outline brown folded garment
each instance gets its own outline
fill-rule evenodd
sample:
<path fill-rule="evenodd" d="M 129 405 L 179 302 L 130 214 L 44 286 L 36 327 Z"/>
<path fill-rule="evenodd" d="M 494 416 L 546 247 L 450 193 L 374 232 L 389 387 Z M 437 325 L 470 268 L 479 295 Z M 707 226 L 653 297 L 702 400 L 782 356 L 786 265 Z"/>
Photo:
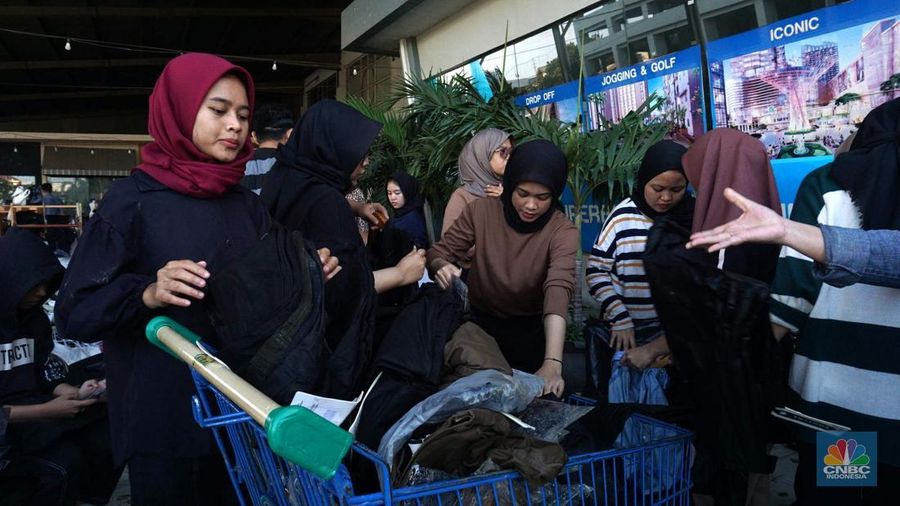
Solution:
<path fill-rule="evenodd" d="M 481 370 L 491 369 L 496 370 L 508 375 L 512 375 L 512 369 L 503 355 L 495 339 L 476 324 L 471 322 L 466 322 L 457 329 L 444 346 L 444 369 L 442 377 L 443 386 Z"/>
<path fill-rule="evenodd" d="M 411 467 L 416 464 L 460 476 L 466 476 L 478 469 L 485 460 L 490 458 L 501 468 L 519 471 L 533 485 L 541 485 L 556 477 L 567 461 L 566 453 L 559 444 L 542 441 L 529 436 L 510 433 L 510 420 L 501 413 L 484 409 L 473 409 L 460 412 L 451 417 L 428 437 L 399 475 L 403 484 Z"/>

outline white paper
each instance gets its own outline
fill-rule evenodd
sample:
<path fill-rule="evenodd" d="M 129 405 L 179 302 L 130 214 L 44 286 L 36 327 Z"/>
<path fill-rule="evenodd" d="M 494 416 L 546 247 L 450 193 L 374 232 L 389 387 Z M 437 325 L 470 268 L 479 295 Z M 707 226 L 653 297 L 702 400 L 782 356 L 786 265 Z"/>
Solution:
<path fill-rule="evenodd" d="M 355 436 L 362 411 L 367 398 L 369 394 L 377 383 L 381 376 L 383 371 L 380 371 L 367 390 L 360 404 L 355 418 L 351 426 L 348 431 Z"/>
<path fill-rule="evenodd" d="M 352 401 L 322 397 L 300 391 L 297 391 L 290 405 L 303 406 L 332 423 L 339 426 L 353 410 L 363 397 L 362 391 L 359 396 Z"/>
<path fill-rule="evenodd" d="M 354 400 L 350 401 L 319 396 L 300 391 L 296 392 L 290 404 L 305 407 L 334 424 L 340 426 L 354 410 L 358 405 L 359 409 L 349 431 L 355 435 L 356 430 L 362 410 L 366 398 L 381 376 L 381 371 L 379 373 L 365 392 L 361 392 Z"/>

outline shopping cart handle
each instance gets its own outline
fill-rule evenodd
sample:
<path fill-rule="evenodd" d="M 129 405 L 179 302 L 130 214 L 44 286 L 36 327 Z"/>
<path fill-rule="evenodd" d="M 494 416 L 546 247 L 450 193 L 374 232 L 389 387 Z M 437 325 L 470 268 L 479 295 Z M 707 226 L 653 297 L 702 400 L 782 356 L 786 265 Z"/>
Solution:
<path fill-rule="evenodd" d="M 260 425 L 264 427 L 272 451 L 289 461 L 325 479 L 330 479 L 336 472 L 353 441 L 353 435 L 304 407 L 298 406 L 281 406 L 237 375 L 229 368 L 197 346 L 198 336 L 168 317 L 156 317 L 149 322 L 146 328 L 146 335 L 149 341 L 187 364 Z"/>
<path fill-rule="evenodd" d="M 265 428 L 270 447 L 275 453 L 321 477 L 330 478 L 334 475 L 353 442 L 353 435 L 304 407 L 298 406 L 281 406 L 270 412 L 265 424 Z"/>

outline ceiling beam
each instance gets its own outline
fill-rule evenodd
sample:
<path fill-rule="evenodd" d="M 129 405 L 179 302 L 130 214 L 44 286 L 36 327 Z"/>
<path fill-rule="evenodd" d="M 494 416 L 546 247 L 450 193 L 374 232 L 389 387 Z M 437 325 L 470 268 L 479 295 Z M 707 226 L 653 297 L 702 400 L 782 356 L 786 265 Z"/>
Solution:
<path fill-rule="evenodd" d="M 39 93 L 31 93 L 13 94 L 7 93 L 0 95 L 0 102 L 20 102 L 39 100 L 80 99 L 135 96 L 149 96 L 152 90 L 148 88 L 143 89 L 123 89 L 101 90 L 65 91 L 58 92 L 50 91 Z M 285 82 L 277 82 L 261 83 L 255 86 L 257 92 L 286 92 L 304 89 L 304 81 L 287 81 Z"/>
<path fill-rule="evenodd" d="M 0 71 L 15 70 L 45 70 L 95 68 L 130 67 L 151 66 L 163 66 L 170 61 L 173 57 L 155 57 L 153 58 L 124 58 L 118 59 L 38 60 L 14 61 L 0 61 Z M 254 58 L 269 59 L 286 64 L 299 64 L 310 67 L 336 70 L 340 69 L 340 52 L 323 52 L 321 53 L 298 53 L 278 55 L 267 55 L 251 56 Z"/>
<path fill-rule="evenodd" d="M 341 9 L 332 7 L 320 8 L 205 8 L 183 7 L 80 7 L 49 5 L 47 6 L 0 6 L 0 17 L 128 17 L 135 18 L 142 17 L 163 18 L 167 17 L 232 18 L 294 18 L 332 20 L 340 20 Z"/>

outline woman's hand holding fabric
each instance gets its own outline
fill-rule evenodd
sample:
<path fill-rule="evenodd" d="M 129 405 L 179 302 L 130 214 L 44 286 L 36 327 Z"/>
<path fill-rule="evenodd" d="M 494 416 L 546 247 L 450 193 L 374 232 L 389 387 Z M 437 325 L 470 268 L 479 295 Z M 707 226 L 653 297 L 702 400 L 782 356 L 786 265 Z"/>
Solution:
<path fill-rule="evenodd" d="M 455 265 L 450 263 L 448 263 L 436 271 L 435 278 L 438 284 L 444 289 L 448 289 L 452 284 L 453 279 L 461 276 L 461 269 Z"/>
<path fill-rule="evenodd" d="M 342 269 L 339 263 L 338 257 L 331 255 L 330 249 L 326 248 L 322 248 L 317 250 L 322 267 L 323 275 L 326 282 L 333 278 Z"/>
<path fill-rule="evenodd" d="M 206 269 L 207 265 L 205 261 L 196 262 L 189 260 L 178 260 L 169 262 L 157 272 L 157 281 L 152 283 L 144 290 L 142 298 L 146 307 L 153 309 L 174 305 L 186 307 L 192 305 L 188 298 L 201 299 L 205 296 L 201 289 L 205 287 L 210 274 Z"/>
<path fill-rule="evenodd" d="M 402 276 L 401 286 L 409 285 L 418 281 L 423 277 L 425 268 L 425 259 L 426 251 L 423 249 L 418 249 L 414 247 L 412 251 L 402 258 L 398 263 L 396 267 L 401 272 Z"/>
<path fill-rule="evenodd" d="M 561 374 L 562 364 L 554 361 L 544 361 L 543 366 L 534 373 L 545 381 L 541 395 L 545 395 L 551 393 L 561 398 L 564 390 L 565 382 Z"/>
<path fill-rule="evenodd" d="M 636 347 L 634 328 L 630 328 L 619 330 L 613 330 L 610 342 L 610 347 L 620 351 L 629 350 Z"/>

